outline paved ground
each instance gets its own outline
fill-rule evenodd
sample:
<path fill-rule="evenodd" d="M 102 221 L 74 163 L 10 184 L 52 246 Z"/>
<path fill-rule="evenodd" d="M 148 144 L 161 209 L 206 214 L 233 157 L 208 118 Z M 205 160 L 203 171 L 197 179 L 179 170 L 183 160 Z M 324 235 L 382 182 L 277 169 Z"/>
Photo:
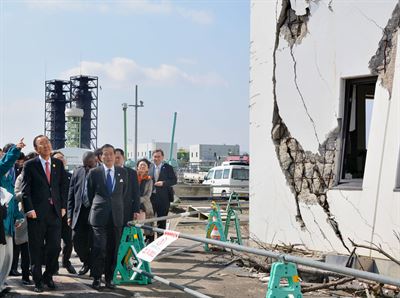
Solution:
<path fill-rule="evenodd" d="M 248 270 L 236 266 L 229 252 L 205 252 L 202 245 L 198 246 L 184 252 L 156 260 L 151 263 L 152 273 L 206 295 L 213 297 L 265 297 L 268 285 L 257 278 L 252 278 Z M 118 286 L 117 290 L 111 291 L 105 288 L 99 293 L 90 287 L 92 281 L 88 275 L 82 276 L 68 274 L 65 269 L 61 268 L 58 276 L 53 277 L 58 289 L 54 291 L 46 291 L 40 294 L 33 293 L 33 286 L 23 286 L 19 277 L 9 277 L 8 283 L 12 290 L 8 297 L 34 297 L 38 296 L 53 297 L 156 297 L 191 297 L 190 295 L 156 281 L 149 285 L 130 285 Z M 205 233 L 205 221 L 201 221 L 194 218 L 179 219 L 171 222 L 171 229 L 203 237 Z M 183 239 L 178 239 L 167 248 L 165 252 L 171 252 L 179 248 L 192 246 L 197 243 Z M 78 271 L 81 266 L 78 258 L 73 253 L 72 263 Z M 245 214 L 242 218 L 242 233 L 246 234 L 247 229 Z M 315 297 L 312 295 L 304 297 Z"/>
<path fill-rule="evenodd" d="M 229 253 L 225 252 L 216 252 L 206 253 L 199 243 L 198 246 L 187 251 L 174 255 L 156 260 L 151 264 L 152 273 L 174 282 L 212 297 L 265 297 L 266 289 L 266 284 L 261 283 L 258 279 L 247 278 L 248 272 L 233 263 Z M 127 285 L 119 286 L 114 292 L 104 288 L 100 293 L 90 287 L 92 281 L 88 275 L 82 276 L 68 274 L 65 269 L 61 268 L 58 275 L 53 278 L 58 287 L 57 291 L 46 291 L 40 294 L 33 293 L 33 286 L 23 286 L 19 277 L 9 277 L 8 283 L 12 290 L 8 297 L 34 297 L 38 296 L 55 297 L 65 296 L 70 297 L 171 297 L 190 297 L 190 295 L 179 290 L 165 285 L 157 281 L 153 281 L 152 285 Z M 205 236 L 205 221 L 201 221 L 196 218 L 187 218 L 171 221 L 170 225 L 172 229 L 199 236 Z M 180 248 L 194 246 L 195 242 L 183 239 L 179 239 L 167 248 L 165 252 L 170 252 Z M 81 265 L 74 253 L 71 262 L 78 271 Z M 244 217 L 243 222 L 244 228 L 247 221 Z M 194 203 L 200 205 L 205 203 Z"/>
<path fill-rule="evenodd" d="M 188 251 L 156 261 L 152 265 L 152 273 L 179 284 L 213 297 L 265 297 L 266 289 L 266 285 L 255 279 L 245 277 L 249 272 L 232 264 L 228 253 L 217 252 L 209 253 L 205 253 L 201 245 Z M 47 291 L 39 295 L 33 292 L 33 286 L 22 286 L 19 277 L 10 277 L 8 283 L 12 288 L 13 293 L 8 296 L 13 297 L 29 297 L 38 296 L 57 297 L 61 296 L 74 297 L 96 297 L 98 296 L 107 297 L 190 297 L 189 295 L 178 290 L 164 285 L 159 282 L 155 281 L 150 285 L 141 286 L 133 285 L 118 286 L 117 291 L 111 291 L 104 289 L 100 293 L 90 288 L 91 280 L 87 275 L 83 277 L 73 276 L 67 273 L 64 269 L 60 269 L 60 275 L 54 277 L 54 280 L 59 287 L 56 291 Z M 179 239 L 168 248 L 169 251 L 174 250 L 183 246 L 192 246 L 193 242 Z M 73 257 L 72 261 L 76 269 L 80 269 L 79 260 Z"/>

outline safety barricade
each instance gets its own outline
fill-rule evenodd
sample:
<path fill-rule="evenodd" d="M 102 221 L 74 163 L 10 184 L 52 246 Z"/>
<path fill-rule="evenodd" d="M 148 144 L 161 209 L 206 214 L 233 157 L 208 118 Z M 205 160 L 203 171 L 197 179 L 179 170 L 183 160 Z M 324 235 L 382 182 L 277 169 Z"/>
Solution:
<path fill-rule="evenodd" d="M 116 268 L 114 272 L 113 280 L 115 284 L 138 284 L 145 285 L 151 283 L 151 278 L 145 275 L 136 273 L 138 272 L 133 269 L 140 269 L 146 272 L 151 273 L 150 267 L 149 263 L 138 258 L 138 254 L 145 246 L 142 230 L 136 227 L 131 226 L 124 228 L 118 252 Z"/>

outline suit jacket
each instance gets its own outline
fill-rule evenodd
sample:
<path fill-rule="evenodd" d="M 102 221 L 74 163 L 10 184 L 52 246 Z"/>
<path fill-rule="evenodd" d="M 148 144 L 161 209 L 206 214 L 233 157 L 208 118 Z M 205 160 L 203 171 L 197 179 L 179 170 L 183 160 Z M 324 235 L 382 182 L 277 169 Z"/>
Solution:
<path fill-rule="evenodd" d="M 138 181 L 137 172 L 134 170 L 130 168 L 126 167 L 124 167 L 127 173 L 127 179 L 128 177 L 127 184 L 127 192 L 125 198 L 124 221 L 125 223 L 133 219 L 132 217 L 134 212 L 139 214 L 140 208 L 140 193 Z"/>
<path fill-rule="evenodd" d="M 48 203 L 51 197 L 57 215 L 61 218 L 61 209 L 66 208 L 66 204 L 68 192 L 68 187 L 66 183 L 67 175 L 62 161 L 51 157 L 51 164 L 50 162 L 51 172 L 51 178 L 49 183 L 39 157 L 37 157 L 26 162 L 21 175 L 22 175 L 21 191 L 24 209 L 26 213 L 34 209 L 39 220 L 45 217 L 52 206 Z"/>
<path fill-rule="evenodd" d="M 72 223 L 71 228 L 74 229 L 79 217 L 83 203 L 83 199 L 84 199 L 87 173 L 85 167 L 81 166 L 74 170 L 71 179 L 69 186 L 69 190 L 67 206 L 67 216 L 72 219 Z"/>
<path fill-rule="evenodd" d="M 164 182 L 162 187 L 154 186 L 155 190 L 155 197 L 156 198 L 152 199 L 157 201 L 155 203 L 164 205 L 167 204 L 169 205 L 170 202 L 173 201 L 173 191 L 172 186 L 177 183 L 177 178 L 174 171 L 173 167 L 166 163 L 163 163 L 160 170 L 159 176 L 157 181 L 156 181 L 154 175 L 155 167 L 153 164 L 150 174 L 153 178 L 154 183 L 160 181 Z"/>
<path fill-rule="evenodd" d="M 103 166 L 99 166 L 89 171 L 87 182 L 87 189 L 88 199 L 91 206 L 89 217 L 89 223 L 93 226 L 107 226 L 111 215 L 115 227 L 122 227 L 124 224 L 124 203 L 127 190 L 127 173 L 125 169 L 116 166 L 114 178 L 115 184 L 112 194 L 109 194 L 106 185 L 106 178 L 105 171 Z"/>

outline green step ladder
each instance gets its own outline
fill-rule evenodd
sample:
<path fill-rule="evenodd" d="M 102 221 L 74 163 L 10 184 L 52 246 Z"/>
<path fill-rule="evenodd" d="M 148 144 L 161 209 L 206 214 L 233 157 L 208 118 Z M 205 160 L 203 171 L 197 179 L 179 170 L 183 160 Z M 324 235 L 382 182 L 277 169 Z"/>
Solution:
<path fill-rule="evenodd" d="M 237 193 L 233 192 L 230 196 L 228 201 L 227 208 L 227 216 L 225 224 L 224 235 L 225 233 L 225 238 L 228 239 L 228 238 L 230 223 L 232 219 L 233 218 L 235 226 L 236 236 L 236 237 L 231 236 L 230 238 L 230 242 L 235 243 L 241 245 L 243 244 L 242 241 L 240 226 L 240 222 L 237 211 L 235 210 L 239 210 L 241 214 L 242 212 L 242 208 L 241 210 L 240 204 L 239 197 Z M 232 200 L 233 199 L 235 199 L 237 203 L 237 207 L 236 208 L 231 206 Z"/>
<path fill-rule="evenodd" d="M 215 226 L 217 228 L 220 239 L 218 240 L 225 242 L 226 242 L 226 238 L 224 230 L 224 226 L 222 222 L 220 208 L 215 202 L 212 202 L 211 210 L 208 217 L 208 223 L 206 227 L 206 238 L 211 239 L 211 234 Z M 205 251 L 210 251 L 210 249 L 209 244 L 205 243 L 204 246 Z"/>
<path fill-rule="evenodd" d="M 134 267 L 150 273 L 151 273 L 150 266 L 148 262 L 142 260 L 137 257 L 138 254 L 145 246 L 143 234 L 141 228 L 131 227 L 126 227 L 124 228 L 119 247 L 116 267 L 114 273 L 113 280 L 115 284 L 135 284 L 144 285 L 151 284 L 151 278 L 144 275 L 139 274 L 131 269 Z"/>
<path fill-rule="evenodd" d="M 272 264 L 270 277 L 268 285 L 268 290 L 265 298 L 302 298 L 301 288 L 298 275 L 296 266 L 294 263 L 284 262 L 276 262 Z M 288 285 L 281 285 L 281 280 L 284 279 L 288 281 Z"/>
<path fill-rule="evenodd" d="M 211 206 L 211 210 L 208 216 L 208 223 L 206 227 L 206 238 L 212 239 L 212 233 L 215 228 L 218 230 L 219 238 L 220 241 L 227 242 L 228 240 L 230 223 L 233 219 L 235 225 L 236 235 L 235 237 L 233 236 L 230 237 L 230 242 L 242 245 L 242 240 L 240 226 L 240 222 L 237 211 L 235 210 L 239 210 L 242 214 L 242 209 L 240 208 L 240 204 L 238 196 L 234 191 L 230 196 L 227 206 L 227 216 L 225 224 L 223 222 L 221 216 L 220 206 L 213 201 Z M 231 207 L 232 199 L 235 199 L 237 202 L 237 207 Z M 210 248 L 208 244 L 205 244 L 204 247 L 205 251 L 210 251 Z"/>

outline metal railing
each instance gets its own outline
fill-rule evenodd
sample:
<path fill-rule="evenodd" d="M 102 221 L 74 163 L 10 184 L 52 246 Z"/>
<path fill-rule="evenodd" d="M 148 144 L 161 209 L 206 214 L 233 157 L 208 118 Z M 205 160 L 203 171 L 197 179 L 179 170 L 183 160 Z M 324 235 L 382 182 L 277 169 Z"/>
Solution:
<path fill-rule="evenodd" d="M 195 297 L 202 298 L 211 298 L 211 297 L 196 291 L 184 286 L 175 283 L 161 277 L 153 274 L 134 267 L 133 266 L 132 270 L 140 274 L 142 274 L 148 277 L 158 281 L 166 285 L 170 286 L 187 293 Z"/>
<path fill-rule="evenodd" d="M 400 287 L 400 280 L 387 276 L 378 274 L 340 266 L 317 261 L 302 257 L 294 256 L 287 254 L 283 254 L 266 250 L 259 249 L 216 240 L 189 235 L 187 234 L 179 233 L 179 238 L 182 238 L 194 241 L 205 243 L 230 249 L 254 254 L 264 256 L 283 261 L 299 264 L 332 272 L 340 273 L 344 275 L 351 276 L 362 279 L 374 281 L 379 283 L 388 284 Z M 136 223 L 135 227 L 154 231 L 160 233 L 164 233 L 166 230 Z"/>

